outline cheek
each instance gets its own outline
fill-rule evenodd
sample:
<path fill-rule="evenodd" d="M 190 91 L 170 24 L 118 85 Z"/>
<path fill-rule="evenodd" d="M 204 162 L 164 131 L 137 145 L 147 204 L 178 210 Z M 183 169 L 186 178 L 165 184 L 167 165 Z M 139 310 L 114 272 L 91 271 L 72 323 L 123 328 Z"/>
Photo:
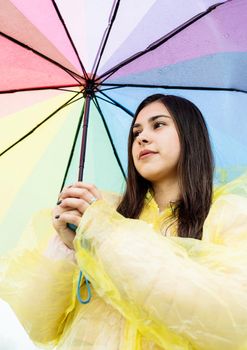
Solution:
<path fill-rule="evenodd" d="M 132 157 L 134 161 L 137 155 L 136 143 L 134 142 L 133 141 L 132 148 Z"/>
<path fill-rule="evenodd" d="M 139 152 L 135 143 L 135 141 L 132 146 L 132 158 L 135 168 L 138 167 L 138 152 Z"/>
<path fill-rule="evenodd" d="M 175 160 L 176 165 L 178 165 L 180 158 L 181 150 L 179 141 L 175 146 L 174 151 L 175 149 L 174 156 L 174 162 Z"/>
<path fill-rule="evenodd" d="M 169 136 L 169 137 L 166 141 L 167 148 L 168 154 L 166 152 L 167 156 L 169 154 L 175 161 L 175 159 L 178 160 L 180 156 L 180 152 L 181 148 L 180 145 L 180 141 L 177 132 L 173 131 Z"/>
<path fill-rule="evenodd" d="M 180 146 L 180 142 L 177 134 L 176 137 L 174 139 L 174 146 L 173 144 L 174 149 L 176 152 L 179 158 L 181 148 Z"/>

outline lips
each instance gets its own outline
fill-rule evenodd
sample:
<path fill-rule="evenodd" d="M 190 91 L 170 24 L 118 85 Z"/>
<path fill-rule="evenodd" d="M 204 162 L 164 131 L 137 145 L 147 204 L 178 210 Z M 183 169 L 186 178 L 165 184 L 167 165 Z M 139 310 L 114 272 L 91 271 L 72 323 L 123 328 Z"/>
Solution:
<path fill-rule="evenodd" d="M 141 159 L 150 156 L 148 155 L 156 154 L 159 152 L 155 152 L 150 150 L 144 150 L 139 153 L 139 157 L 137 158 Z"/>

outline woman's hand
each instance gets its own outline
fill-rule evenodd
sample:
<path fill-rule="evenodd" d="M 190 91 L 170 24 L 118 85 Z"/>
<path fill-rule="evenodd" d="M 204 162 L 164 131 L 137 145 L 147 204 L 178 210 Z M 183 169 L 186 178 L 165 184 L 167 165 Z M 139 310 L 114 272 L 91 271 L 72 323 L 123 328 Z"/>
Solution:
<path fill-rule="evenodd" d="M 64 188 L 59 197 L 57 205 L 53 211 L 53 225 L 60 237 L 67 247 L 74 250 L 73 242 L 75 235 L 74 231 L 68 228 L 67 223 L 73 224 L 77 226 L 79 225 L 82 216 L 86 209 L 94 202 L 99 199 L 102 199 L 102 196 L 100 192 L 94 185 L 87 184 L 80 182 L 78 182 L 70 186 Z"/>

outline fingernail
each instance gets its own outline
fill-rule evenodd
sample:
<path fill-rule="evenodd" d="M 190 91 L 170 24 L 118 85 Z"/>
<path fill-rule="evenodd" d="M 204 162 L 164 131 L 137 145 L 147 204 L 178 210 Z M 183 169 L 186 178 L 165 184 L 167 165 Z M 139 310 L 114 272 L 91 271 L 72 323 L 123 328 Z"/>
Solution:
<path fill-rule="evenodd" d="M 57 203 L 57 205 L 60 205 L 62 202 L 62 200 L 59 200 Z"/>
<path fill-rule="evenodd" d="M 55 218 L 55 219 L 59 219 L 60 217 L 60 215 L 56 215 Z"/>

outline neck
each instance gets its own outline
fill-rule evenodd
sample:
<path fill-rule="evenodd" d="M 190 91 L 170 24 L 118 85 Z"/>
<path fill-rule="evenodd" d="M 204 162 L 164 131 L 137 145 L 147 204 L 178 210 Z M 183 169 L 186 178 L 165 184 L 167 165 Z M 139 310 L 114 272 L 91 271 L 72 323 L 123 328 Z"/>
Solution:
<path fill-rule="evenodd" d="M 162 211 L 173 202 L 178 201 L 180 198 L 180 192 L 178 183 L 177 179 L 171 178 L 173 179 L 165 179 L 159 182 L 152 183 L 152 187 L 154 192 L 154 198 L 158 206 L 160 211 Z"/>

